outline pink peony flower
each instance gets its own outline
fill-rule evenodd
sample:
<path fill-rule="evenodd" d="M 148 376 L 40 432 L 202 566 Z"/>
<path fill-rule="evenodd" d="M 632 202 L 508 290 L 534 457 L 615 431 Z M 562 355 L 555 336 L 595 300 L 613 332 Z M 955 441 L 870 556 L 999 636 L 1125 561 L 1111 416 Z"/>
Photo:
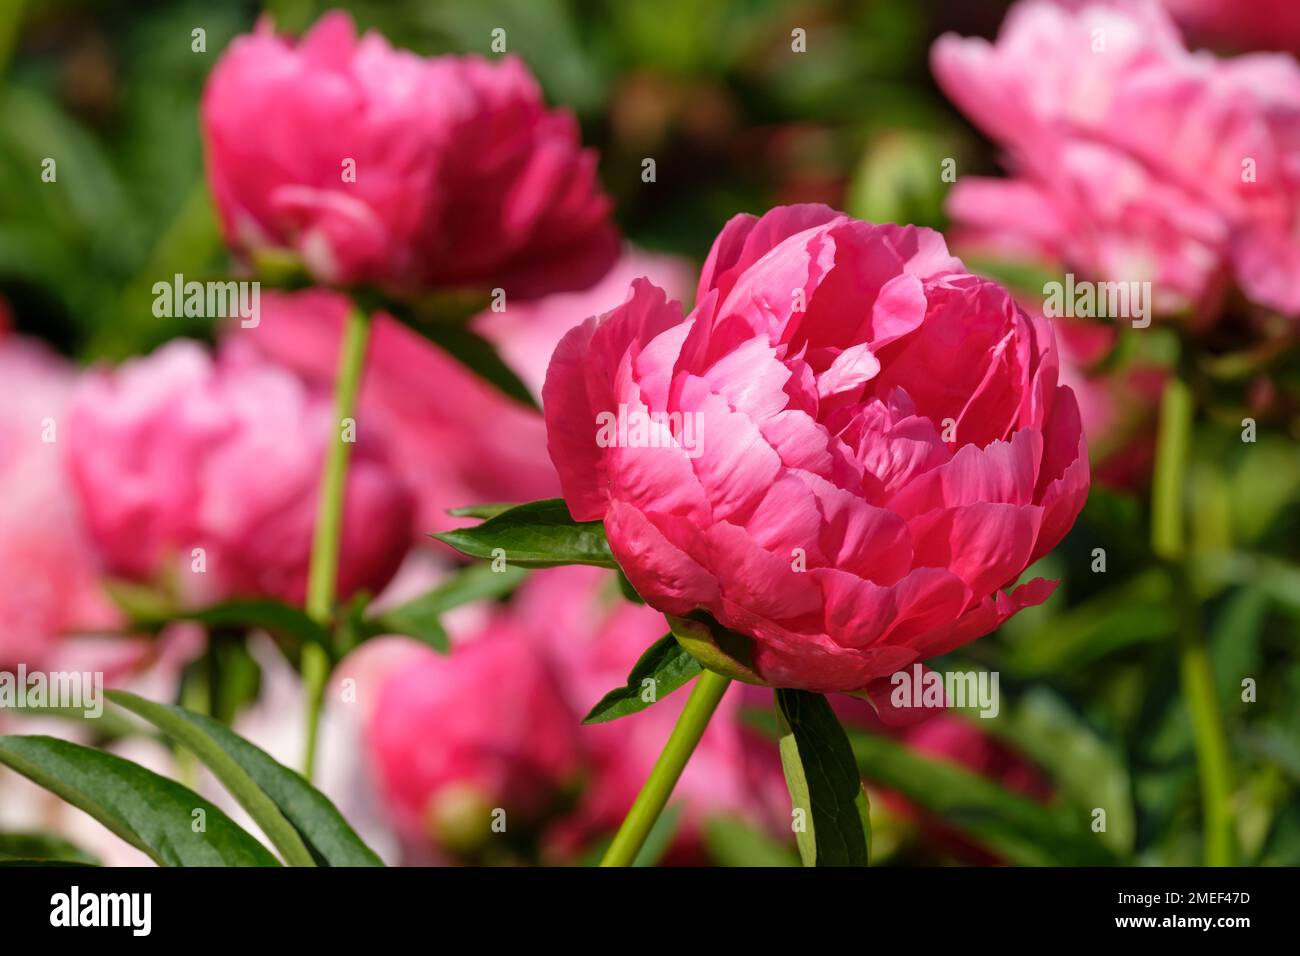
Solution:
<path fill-rule="evenodd" d="M 254 34 L 236 39 L 215 67 L 202 99 L 202 121 L 211 187 L 228 242 L 246 254 L 272 247 L 293 250 L 318 280 L 333 283 L 373 283 L 410 291 L 431 287 L 501 287 L 510 296 L 527 297 L 558 289 L 584 288 L 601 276 L 617 257 L 618 239 L 609 219 L 610 203 L 598 187 L 595 155 L 580 148 L 577 124 L 570 113 L 546 110 L 540 91 L 525 66 L 512 56 L 495 63 L 476 56 L 424 58 L 393 48 L 376 32 L 358 38 L 349 16 L 336 12 L 325 15 L 297 46 L 275 35 L 265 19 Z"/>
<path fill-rule="evenodd" d="M 1200 43 L 1243 50 L 1258 49 L 1300 52 L 1300 7 L 1292 0 L 1169 0 L 1163 0 L 1163 5 L 1184 29 L 1189 37 Z"/>
<path fill-rule="evenodd" d="M 183 594 L 192 601 L 209 601 L 233 595 L 267 595 L 298 603 L 304 596 L 324 443 L 337 434 L 327 398 L 311 392 L 284 369 L 255 361 L 235 347 L 214 361 L 197 343 L 179 340 L 115 370 L 89 374 L 79 387 L 70 415 L 70 465 L 91 535 L 112 573 L 149 582 L 179 572 Z M 361 425 L 345 493 L 339 588 L 341 599 L 362 588 L 376 593 L 394 573 L 410 543 L 411 496 Z"/>
<path fill-rule="evenodd" d="M 536 572 L 514 598 L 515 616 L 555 663 L 561 689 L 578 721 L 608 692 L 624 684 L 638 657 L 667 631 L 663 616 L 646 606 L 632 605 L 619 597 L 614 576 L 599 569 L 572 566 Z M 672 795 L 681 810 L 669 863 L 701 862 L 704 858 L 703 825 L 713 816 L 737 817 L 774 835 L 788 834 L 789 799 L 777 751 L 772 741 L 749 729 L 741 720 L 742 696 L 732 693 L 722 700 Z M 580 727 L 589 778 L 576 808 L 551 834 L 552 850 L 570 854 L 615 831 L 626 816 L 660 754 L 689 695 L 685 687 L 642 711 L 610 722 Z"/>
<path fill-rule="evenodd" d="M 545 425 L 540 413 L 506 397 L 436 346 L 387 315 L 374 316 L 362 385 L 359 417 L 383 429 L 394 465 L 417 495 L 416 534 L 448 526 L 447 509 L 487 501 L 519 502 L 557 496 L 560 486 L 545 449 Z M 505 312 L 485 312 L 475 319 L 476 330 L 495 345 L 506 362 L 539 397 L 547 361 L 563 335 L 586 317 L 617 305 L 631 279 L 645 275 L 673 293 L 689 289 L 686 263 L 673 257 L 629 251 L 600 283 L 582 292 L 553 294 L 528 303 L 507 302 Z M 348 305 L 344 296 L 321 289 L 294 294 L 264 293 L 261 302 L 261 323 L 256 328 L 231 330 L 230 336 L 245 342 L 322 388 L 331 389 L 336 375 L 339 340 Z"/>
<path fill-rule="evenodd" d="M 417 508 L 412 517 L 412 531 L 419 535 L 447 525 L 446 509 L 487 501 L 524 501 L 555 496 L 559 484 L 545 452 L 545 425 L 539 413 L 511 399 L 418 334 L 387 315 L 378 314 L 372 324 L 358 407 L 357 421 L 382 432 L 394 467 L 416 496 Z M 292 294 L 267 293 L 262 296 L 260 326 L 231 332 L 229 338 L 247 344 L 324 390 L 332 389 L 337 371 L 339 340 L 349 305 L 344 296 L 324 289 Z"/>
<path fill-rule="evenodd" d="M 367 732 L 380 790 L 406 843 L 418 846 L 431 841 L 444 850 L 470 851 L 481 848 L 491 832 L 493 810 L 504 809 L 507 834 L 534 826 L 560 799 L 566 787 L 576 780 L 579 765 L 578 724 L 557 688 L 557 678 L 540 652 L 522 636 L 504 611 L 477 638 L 457 643 L 449 657 L 425 649 L 411 655 L 381 683 Z"/>
<path fill-rule="evenodd" d="M 1025 314 L 1001 286 L 969 274 L 931 230 L 860 223 L 823 206 L 793 206 L 731 220 L 716 241 L 702 272 L 694 311 L 687 317 L 649 282 L 636 281 L 623 305 L 570 331 L 554 354 L 544 390 L 549 445 L 570 511 L 577 520 L 603 520 L 611 548 L 637 591 L 654 607 L 678 616 L 701 609 L 752 640 L 744 662 L 719 656 L 713 664 L 749 680 L 817 691 L 861 691 L 915 661 L 944 653 L 992 630 L 1019 609 L 1045 601 L 1055 585 L 1039 578 L 1008 593 L 1001 591 L 1062 538 L 1084 504 L 1090 479 L 1075 396 L 1056 382 L 1057 362 L 1050 326 Z"/>
<path fill-rule="evenodd" d="M 0 669 L 23 663 L 33 667 L 57 652 L 61 638 L 71 634 L 115 627 L 118 617 L 100 587 L 99 573 L 65 471 L 64 452 L 67 445 L 66 409 L 75 378 L 73 368 L 37 343 L 0 332 L 0 380 L 5 384 L 5 400 L 0 408 Z"/>
<path fill-rule="evenodd" d="M 502 357 L 516 372 L 533 393 L 540 397 L 549 360 L 559 342 L 568 331 L 588 317 L 602 313 L 618 305 L 623 300 L 631 281 L 645 277 L 676 299 L 684 299 L 691 294 L 695 270 L 685 259 L 628 248 L 612 269 L 592 288 L 570 293 L 559 293 L 531 302 L 509 305 L 501 312 L 485 311 L 474 320 L 475 330 L 494 344 Z"/>
<path fill-rule="evenodd" d="M 1010 11 L 996 43 L 947 35 L 936 41 L 931 60 L 938 83 L 968 116 L 1006 150 L 1012 179 L 962 177 L 948 199 L 958 237 L 1011 254 L 1040 257 L 1096 280 L 1151 282 L 1158 312 L 1192 309 L 1199 319 L 1215 315 L 1228 276 L 1256 303 L 1289 313 L 1300 312 L 1300 287 L 1290 280 L 1300 264 L 1300 66 L 1287 56 L 1256 55 L 1220 60 L 1205 52 L 1189 53 L 1167 15 L 1156 4 L 1104 2 L 1064 6 L 1042 0 L 1025 0 Z"/>

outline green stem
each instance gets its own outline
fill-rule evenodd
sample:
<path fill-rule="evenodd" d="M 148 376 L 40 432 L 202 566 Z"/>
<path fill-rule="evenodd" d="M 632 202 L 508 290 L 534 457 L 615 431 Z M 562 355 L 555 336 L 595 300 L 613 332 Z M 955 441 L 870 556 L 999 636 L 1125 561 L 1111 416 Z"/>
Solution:
<path fill-rule="evenodd" d="M 354 306 L 349 312 L 343 333 L 335 391 L 335 418 L 333 439 L 327 443 L 320 486 L 307 589 L 306 612 L 316 621 L 328 627 L 333 621 L 342 525 L 344 492 L 352 442 L 343 438 L 343 421 L 353 417 L 363 367 L 369 328 L 369 316 Z M 302 671 L 306 704 L 306 737 L 302 764 L 304 776 L 310 781 L 313 775 L 320 714 L 331 665 L 326 650 L 314 644 L 305 644 L 302 649 Z"/>
<path fill-rule="evenodd" d="M 1231 771 L 1227 738 L 1215 689 L 1213 671 L 1200 624 L 1200 609 L 1190 570 L 1187 566 L 1184 499 L 1194 406 L 1193 396 L 1187 383 L 1175 374 L 1166 385 L 1162 399 L 1152 494 L 1152 548 L 1159 557 L 1170 563 L 1179 610 L 1179 653 L 1181 681 L 1192 724 L 1203 810 L 1205 863 L 1212 866 L 1232 865 L 1235 856 L 1231 807 Z"/>
<path fill-rule="evenodd" d="M 669 739 L 642 789 L 601 862 L 602 867 L 630 866 L 665 806 L 686 764 L 703 734 L 711 717 L 731 682 L 730 678 L 705 670 L 698 679 Z"/>

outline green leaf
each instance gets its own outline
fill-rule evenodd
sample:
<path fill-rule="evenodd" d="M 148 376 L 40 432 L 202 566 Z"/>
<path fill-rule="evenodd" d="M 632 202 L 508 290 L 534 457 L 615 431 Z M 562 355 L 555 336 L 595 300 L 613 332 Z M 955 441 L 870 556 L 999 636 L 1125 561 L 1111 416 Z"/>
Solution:
<path fill-rule="evenodd" d="M 230 600 L 195 611 L 178 613 L 175 617 L 214 626 L 232 626 L 262 629 L 275 636 L 286 638 L 302 643 L 314 643 L 329 648 L 328 632 L 299 608 L 269 599 Z"/>
<path fill-rule="evenodd" d="M 399 634 L 412 637 L 445 654 L 450 648 L 450 641 L 441 623 L 441 615 L 464 604 L 497 599 L 515 590 L 528 574 L 523 568 L 509 567 L 500 572 L 493 571 L 490 565 L 479 564 L 467 568 L 423 595 L 365 620 L 363 626 L 363 638 L 386 634 Z"/>
<path fill-rule="evenodd" d="M 196 715 L 179 707 L 156 703 L 124 691 L 110 691 L 105 694 L 111 701 L 136 714 L 191 751 L 203 762 L 249 814 L 290 866 L 314 866 L 315 862 L 298 833 L 270 798 L 225 748 L 219 744 L 203 725 L 193 719 Z"/>
<path fill-rule="evenodd" d="M 852 748 L 827 699 L 819 694 L 796 690 L 778 689 L 775 694 L 781 758 L 794 809 L 803 811 L 803 827 L 796 829 L 796 839 L 804 866 L 867 866 L 869 858 L 870 822 L 866 798 Z"/>
<path fill-rule="evenodd" d="M 203 737 L 219 748 L 273 804 L 297 832 L 316 863 L 329 866 L 383 866 L 382 861 L 359 837 L 327 797 L 294 771 L 282 765 L 265 752 L 216 720 L 175 706 L 155 704 L 126 693 L 111 691 L 108 695 L 113 701 L 145 717 L 174 738 L 189 745 L 181 736 L 192 739 Z M 226 783 L 214 766 L 205 759 L 205 763 Z"/>
<path fill-rule="evenodd" d="M 51 834 L 28 832 L 0 832 L 0 864 L 27 863 L 39 861 L 43 862 L 94 866 L 99 864 L 98 860 L 62 838 Z"/>
<path fill-rule="evenodd" d="M 703 827 L 704 841 L 714 864 L 726 867 L 795 867 L 800 865 L 800 857 L 787 846 L 775 841 L 764 831 L 740 819 L 729 816 L 713 816 L 705 820 Z"/>
<path fill-rule="evenodd" d="M 38 736 L 0 736 L 0 762 L 93 817 L 115 834 L 163 866 L 279 866 L 279 861 L 256 839 L 233 822 L 224 812 L 187 788 L 123 758 L 52 737 Z M 194 811 L 203 810 L 204 832 L 196 832 Z"/>
<path fill-rule="evenodd" d="M 643 653 L 630 672 L 626 685 L 609 692 L 595 705 L 583 720 L 584 724 L 602 723 L 643 710 L 689 681 L 701 672 L 702 666 L 669 634 L 657 641 Z M 654 681 L 654 691 L 651 701 L 643 698 L 645 679 Z"/>
<path fill-rule="evenodd" d="M 435 534 L 432 536 L 465 554 L 487 560 L 498 557 L 492 553 L 499 548 L 509 564 L 524 567 L 545 567 L 576 564 L 613 568 L 618 567 L 608 546 L 601 521 L 578 522 L 573 519 L 562 499 L 548 499 L 517 506 L 485 521 L 478 526 Z"/>
<path fill-rule="evenodd" d="M 1107 815 L 1107 829 L 1095 836 L 1118 855 L 1126 855 L 1133 850 L 1136 833 L 1131 781 L 1123 758 L 1089 727 L 1058 695 L 1042 686 L 1029 690 L 996 718 L 977 720 L 1047 770 L 1064 798 L 1070 801 L 1076 810 L 1086 814 L 1096 807 L 1105 808 Z"/>
<path fill-rule="evenodd" d="M 848 735 L 862 775 L 881 786 L 893 790 L 971 836 L 1007 862 L 1016 865 L 1113 865 L 1117 862 L 1100 839 L 1090 831 L 1090 815 L 1080 810 L 1050 807 L 1008 791 L 996 783 L 951 762 L 926 759 L 900 743 L 882 737 L 854 731 Z"/>
<path fill-rule="evenodd" d="M 456 517 L 468 517 L 480 519 L 492 518 L 519 505 L 516 503 L 485 503 L 478 505 L 474 505 L 448 509 L 447 514 Z"/>

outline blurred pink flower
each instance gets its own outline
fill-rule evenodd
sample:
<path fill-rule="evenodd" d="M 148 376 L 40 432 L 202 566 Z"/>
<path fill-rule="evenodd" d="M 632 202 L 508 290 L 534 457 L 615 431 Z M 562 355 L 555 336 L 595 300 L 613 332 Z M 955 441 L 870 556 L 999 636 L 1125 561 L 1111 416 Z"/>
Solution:
<path fill-rule="evenodd" d="M 1078 400 L 1081 418 L 1091 457 L 1093 478 L 1097 483 L 1119 488 L 1142 488 L 1148 483 L 1154 459 L 1158 407 L 1167 372 L 1155 365 L 1134 361 L 1113 370 L 1096 366 L 1116 345 L 1117 331 L 1114 326 L 1080 320 L 1056 319 L 1055 328 L 1061 357 L 1060 380 L 1074 392 Z"/>
<path fill-rule="evenodd" d="M 668 633 L 663 616 L 648 607 L 629 603 L 620 597 L 615 576 L 604 570 L 575 566 L 538 571 L 527 581 L 515 599 L 515 614 L 537 643 L 552 656 L 564 695 L 578 721 L 608 692 L 625 684 L 633 665 L 651 644 Z M 713 815 L 733 816 L 778 835 L 783 822 L 788 820 L 789 800 L 775 743 L 744 726 L 741 719 L 742 696 L 738 688 L 723 699 L 673 792 L 672 802 L 683 808 L 668 863 L 699 862 L 703 857 L 702 824 Z M 690 692 L 687 686 L 637 714 L 580 728 L 590 776 L 574 812 L 551 833 L 553 850 L 571 853 L 603 836 L 611 836 L 630 809 L 668 739 Z"/>
<path fill-rule="evenodd" d="M 89 373 L 79 385 L 70 415 L 70 467 L 92 537 L 112 573 L 150 582 L 179 573 L 177 584 L 188 601 L 209 601 L 233 595 L 267 595 L 298 603 L 304 597 L 323 447 L 337 434 L 327 397 L 313 393 L 284 369 L 254 360 L 245 350 L 230 347 L 216 362 L 197 343 L 179 340 L 115 369 Z M 342 599 L 362 588 L 376 593 L 394 573 L 408 547 L 412 503 L 408 492 L 361 426 L 345 493 L 339 588 Z M 194 573 L 193 548 L 203 548 L 203 574 Z"/>
<path fill-rule="evenodd" d="M 545 448 L 545 426 L 540 413 L 512 400 L 415 332 L 382 313 L 374 319 L 362 384 L 359 416 L 383 430 L 394 463 L 417 496 L 416 533 L 421 534 L 462 522 L 447 517 L 446 509 L 484 502 L 519 502 L 557 496 L 560 486 Z M 476 330 L 490 340 L 524 383 L 540 395 L 545 369 L 556 344 L 570 328 L 620 302 L 631 278 L 646 276 L 672 290 L 688 290 L 687 265 L 677 258 L 629 250 L 610 273 L 592 288 L 574 293 L 558 293 L 527 303 L 508 302 L 504 312 L 485 312 L 475 319 Z M 333 388 L 339 340 L 348 305 L 343 295 L 318 289 L 295 294 L 265 293 L 261 301 L 261 324 L 253 329 L 231 329 L 228 336 L 245 342 L 322 388 Z"/>
<path fill-rule="evenodd" d="M 1006 150 L 1010 179 L 961 177 L 949 198 L 949 210 L 960 243 L 984 245 L 1005 254 L 1039 258 L 1103 281 L 1151 281 L 1157 312 L 1190 309 L 1199 320 L 1215 316 L 1229 276 L 1257 303 L 1289 313 L 1300 312 L 1300 286 L 1291 279 L 1300 267 L 1300 68 L 1291 57 L 1258 54 L 1223 60 L 1204 52 L 1189 53 L 1165 11 L 1153 3 L 1098 2 L 1063 6 L 1046 0 L 1023 0 L 1009 12 L 996 43 L 947 35 L 935 42 L 931 63 L 940 86 L 973 121 Z"/>
<path fill-rule="evenodd" d="M 510 305 L 502 312 L 485 311 L 474 320 L 475 330 L 495 345 L 503 358 L 536 396 L 540 397 L 550 357 L 558 343 L 569 330 L 586 319 L 612 309 L 622 302 L 632 281 L 644 277 L 676 299 L 683 300 L 692 293 L 695 271 L 686 259 L 627 248 L 613 268 L 592 288 L 570 293 L 559 293 L 531 302 Z"/>
<path fill-rule="evenodd" d="M 558 678 L 538 649 L 522 637 L 506 611 L 500 614 L 474 639 L 456 643 L 449 657 L 424 649 L 410 655 L 381 682 L 367 733 L 381 792 L 405 841 L 417 846 L 429 842 L 447 851 L 480 849 L 491 834 L 493 810 L 505 810 L 506 833 L 525 832 L 557 804 L 566 788 L 575 782 L 579 765 L 578 724 L 558 690 Z"/>
<path fill-rule="evenodd" d="M 117 615 L 101 589 L 97 568 L 66 473 L 64 458 L 68 432 L 65 412 L 76 375 L 72 367 L 36 342 L 0 332 L 0 381 L 4 382 L 5 400 L 0 408 L 0 668 L 24 663 L 32 667 L 56 652 L 59 639 L 76 632 L 113 628 L 118 624 Z"/>
<path fill-rule="evenodd" d="M 1164 6 L 1184 30 L 1189 38 L 1197 43 L 1243 51 L 1254 49 L 1286 51 L 1300 51 L 1300 5 L 1293 0 L 1162 0 Z"/>
<path fill-rule="evenodd" d="M 535 81 L 521 61 L 508 56 L 495 63 L 476 56 L 421 57 L 392 47 L 377 32 L 358 37 L 349 15 L 333 11 L 323 16 L 297 45 L 273 34 L 269 19 L 233 42 L 212 72 L 202 99 L 202 121 L 211 187 L 228 241 L 241 252 L 284 247 L 297 253 L 317 279 L 331 283 L 372 283 L 409 291 L 433 287 L 501 287 L 513 298 L 591 285 L 615 260 L 619 243 L 596 174 L 596 157 L 580 147 L 577 123 L 568 112 L 547 110 Z"/>
<path fill-rule="evenodd" d="M 513 400 L 415 332 L 385 314 L 374 316 L 361 388 L 357 418 L 362 428 L 374 428 L 383 434 L 393 464 L 417 498 L 412 528 L 418 536 L 449 526 L 448 508 L 493 501 L 519 502 L 555 496 L 559 484 L 545 452 L 545 426 L 537 411 Z M 265 293 L 261 302 L 261 322 L 257 328 L 232 330 L 226 339 L 246 343 L 322 389 L 332 389 L 337 369 L 339 341 L 349 303 L 343 295 L 325 290 L 312 290 L 295 294 Z"/>
<path fill-rule="evenodd" d="M 687 317 L 649 282 L 636 282 L 623 305 L 570 331 L 554 353 L 544 392 L 549 444 L 571 513 L 579 520 L 603 520 L 612 551 L 639 594 L 657 609 L 680 616 L 701 608 L 752 640 L 749 672 L 719 655 L 715 665 L 770 684 L 827 692 L 877 690 L 892 672 L 985 635 L 1018 610 L 1045 601 L 1055 585 L 1039 578 L 1007 594 L 1001 591 L 1062 538 L 1083 506 L 1089 484 L 1087 456 L 1074 395 L 1056 382 L 1057 360 L 1049 325 L 1024 313 L 1003 288 L 968 273 L 931 230 L 861 223 L 821 206 L 793 206 L 731 220 L 717 239 L 702 272 L 694 311 Z M 624 439 L 605 428 L 615 411 L 652 423 Z M 679 429 L 652 418 L 676 414 Z"/>

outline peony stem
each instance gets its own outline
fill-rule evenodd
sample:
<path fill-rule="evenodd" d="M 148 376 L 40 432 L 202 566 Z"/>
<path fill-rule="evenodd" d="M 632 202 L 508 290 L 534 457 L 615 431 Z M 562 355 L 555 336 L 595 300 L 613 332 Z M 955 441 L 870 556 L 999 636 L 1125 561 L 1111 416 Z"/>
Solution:
<path fill-rule="evenodd" d="M 353 417 L 363 367 L 370 321 L 365 312 L 354 306 L 349 311 L 343 334 L 335 392 L 335 435 L 327 444 L 323 463 L 311 556 L 305 608 L 309 616 L 327 628 L 333 625 L 346 478 L 352 443 L 350 436 L 345 440 L 343 421 Z M 313 775 L 320 714 L 331 665 L 326 650 L 315 644 L 305 644 L 302 649 L 302 672 L 306 705 L 306 732 L 302 765 L 304 776 L 310 781 Z"/>
<path fill-rule="evenodd" d="M 601 867 L 627 866 L 631 865 L 665 806 L 679 778 L 705 730 L 711 717 L 731 682 L 730 678 L 706 670 L 701 673 L 679 718 L 651 773 L 602 860 Z"/>
<path fill-rule="evenodd" d="M 1231 772 L 1227 738 L 1215 690 L 1212 667 L 1200 624 L 1200 613 L 1193 581 L 1186 561 L 1184 493 L 1194 407 L 1192 393 L 1186 382 L 1175 374 L 1167 383 L 1162 397 L 1152 496 L 1152 547 L 1156 554 L 1171 564 L 1179 609 L 1179 656 L 1183 692 L 1191 716 L 1203 808 L 1204 848 L 1206 866 L 1232 866 L 1234 855 L 1233 823 L 1231 811 Z"/>

